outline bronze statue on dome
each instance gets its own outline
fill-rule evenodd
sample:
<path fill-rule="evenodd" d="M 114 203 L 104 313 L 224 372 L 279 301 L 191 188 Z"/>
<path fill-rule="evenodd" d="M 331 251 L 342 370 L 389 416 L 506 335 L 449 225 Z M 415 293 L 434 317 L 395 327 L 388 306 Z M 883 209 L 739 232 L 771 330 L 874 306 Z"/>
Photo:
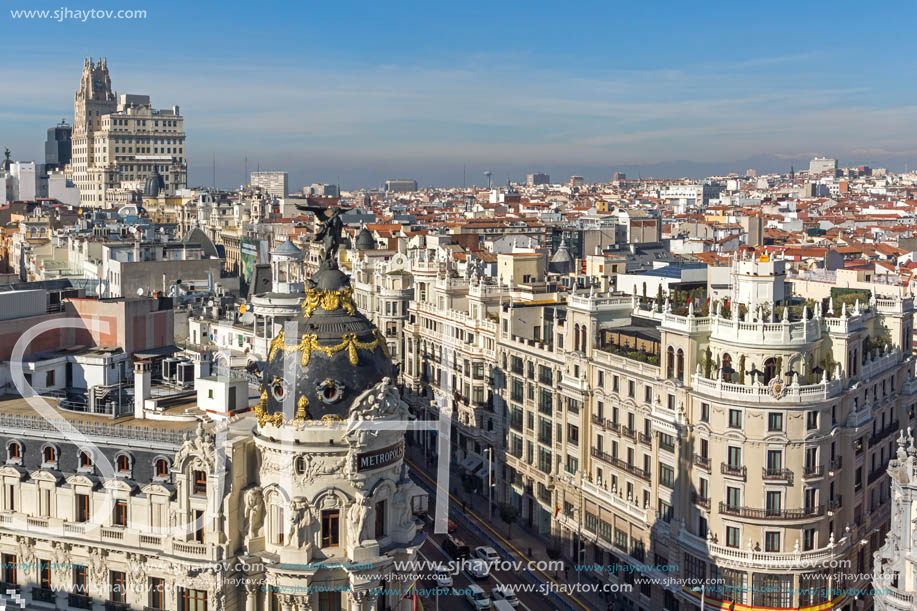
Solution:
<path fill-rule="evenodd" d="M 337 253 L 343 241 L 342 236 L 343 224 L 341 217 L 345 209 L 340 207 L 327 207 L 310 204 L 296 204 L 296 209 L 313 213 L 320 222 L 321 226 L 314 236 L 313 241 L 322 243 L 323 250 L 321 258 L 322 266 L 331 267 L 337 267 Z"/>

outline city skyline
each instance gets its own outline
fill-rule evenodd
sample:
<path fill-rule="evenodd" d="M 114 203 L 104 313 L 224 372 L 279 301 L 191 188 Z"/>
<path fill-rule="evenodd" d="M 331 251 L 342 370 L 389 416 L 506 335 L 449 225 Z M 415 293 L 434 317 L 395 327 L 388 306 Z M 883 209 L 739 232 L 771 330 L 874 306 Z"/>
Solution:
<path fill-rule="evenodd" d="M 784 171 L 815 154 L 827 154 L 848 165 L 867 164 L 899 170 L 916 165 L 914 88 L 901 75 L 907 64 L 901 43 L 912 7 L 902 4 L 893 20 L 884 15 L 834 13 L 830 29 L 814 30 L 801 26 L 825 19 L 817 7 L 778 6 L 765 14 L 708 7 L 703 14 L 647 13 L 636 7 L 585 8 L 567 28 L 546 20 L 544 5 L 527 5 L 529 10 L 421 7 L 390 11 L 377 7 L 299 9 L 285 2 L 266 14 L 238 15 L 182 5 L 182 19 L 175 20 L 175 6 L 167 3 L 148 9 L 146 19 L 61 22 L 3 16 L 8 44 L 24 50 L 18 63 L 0 69 L 8 88 L 0 97 L 0 115 L 8 125 L 4 144 L 20 159 L 40 159 L 42 133 L 64 117 L 72 122 L 72 96 L 79 84 L 77 72 L 85 56 L 107 56 L 118 93 L 148 93 L 156 105 L 180 104 L 189 120 L 189 185 L 210 185 L 215 152 L 217 186 L 234 187 L 245 181 L 245 169 L 288 170 L 293 188 L 317 182 L 342 183 L 346 188 L 377 186 L 388 177 L 412 177 L 422 185 L 461 186 L 484 182 L 482 171 L 493 170 L 495 181 L 522 180 L 526 172 L 545 171 L 556 177 L 577 173 L 592 181 L 606 180 L 614 170 L 668 178 L 745 170 L 753 162 L 759 171 Z M 166 27 L 181 44 L 169 49 L 155 42 L 155 33 Z M 609 23 L 607 36 L 586 29 L 589 22 Z M 449 28 L 423 26 L 448 22 Z"/>

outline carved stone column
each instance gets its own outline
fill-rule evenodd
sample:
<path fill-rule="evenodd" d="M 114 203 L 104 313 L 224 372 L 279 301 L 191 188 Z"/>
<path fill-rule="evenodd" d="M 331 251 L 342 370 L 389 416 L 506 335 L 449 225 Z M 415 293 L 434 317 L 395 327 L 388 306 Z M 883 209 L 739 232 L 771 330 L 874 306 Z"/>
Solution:
<path fill-rule="evenodd" d="M 246 582 L 245 587 L 246 594 L 245 611 L 257 611 L 257 599 L 259 588 L 257 583 L 250 582 Z"/>

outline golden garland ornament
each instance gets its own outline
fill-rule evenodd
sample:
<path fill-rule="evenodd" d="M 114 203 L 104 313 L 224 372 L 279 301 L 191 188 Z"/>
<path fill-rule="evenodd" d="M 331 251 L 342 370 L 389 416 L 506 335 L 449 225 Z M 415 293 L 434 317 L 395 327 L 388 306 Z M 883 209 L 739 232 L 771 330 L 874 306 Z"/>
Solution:
<path fill-rule="evenodd" d="M 358 364 L 358 350 L 365 350 L 371 352 L 380 347 L 386 357 L 390 358 L 386 342 L 380 331 L 376 328 L 373 340 L 366 342 L 358 340 L 355 333 L 344 334 L 342 343 L 336 345 L 326 346 L 318 344 L 317 334 L 304 334 L 298 345 L 288 346 L 284 344 L 284 333 L 282 330 L 270 343 L 269 361 L 273 360 L 279 351 L 283 351 L 284 355 L 298 351 L 302 352 L 301 364 L 306 367 L 311 359 L 312 352 L 317 351 L 330 358 L 342 350 L 348 350 L 349 360 L 353 366 Z"/>

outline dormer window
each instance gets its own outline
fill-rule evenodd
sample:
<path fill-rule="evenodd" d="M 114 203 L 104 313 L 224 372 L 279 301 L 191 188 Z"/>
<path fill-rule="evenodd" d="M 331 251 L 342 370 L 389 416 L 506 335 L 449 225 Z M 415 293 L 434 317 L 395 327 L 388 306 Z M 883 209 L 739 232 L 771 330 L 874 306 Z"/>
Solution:
<path fill-rule="evenodd" d="M 117 457 L 116 462 L 117 471 L 120 473 L 129 473 L 131 469 L 130 468 L 130 460 L 128 456 L 124 454 L 122 454 Z"/>
<path fill-rule="evenodd" d="M 22 450 L 21 445 L 17 442 L 14 441 L 9 443 L 8 448 L 8 462 L 21 462 L 22 454 Z"/>
<path fill-rule="evenodd" d="M 43 460 L 45 464 L 52 465 L 56 465 L 57 461 L 57 451 L 55 447 L 51 446 L 46 446 L 43 451 Z"/>
<path fill-rule="evenodd" d="M 169 465 L 167 459 L 160 458 L 155 461 L 155 476 L 158 478 L 167 478 L 169 475 Z"/>
<path fill-rule="evenodd" d="M 89 452 L 85 451 L 81 451 L 79 455 L 79 465 L 80 469 L 91 469 L 93 465 L 92 458 Z"/>

